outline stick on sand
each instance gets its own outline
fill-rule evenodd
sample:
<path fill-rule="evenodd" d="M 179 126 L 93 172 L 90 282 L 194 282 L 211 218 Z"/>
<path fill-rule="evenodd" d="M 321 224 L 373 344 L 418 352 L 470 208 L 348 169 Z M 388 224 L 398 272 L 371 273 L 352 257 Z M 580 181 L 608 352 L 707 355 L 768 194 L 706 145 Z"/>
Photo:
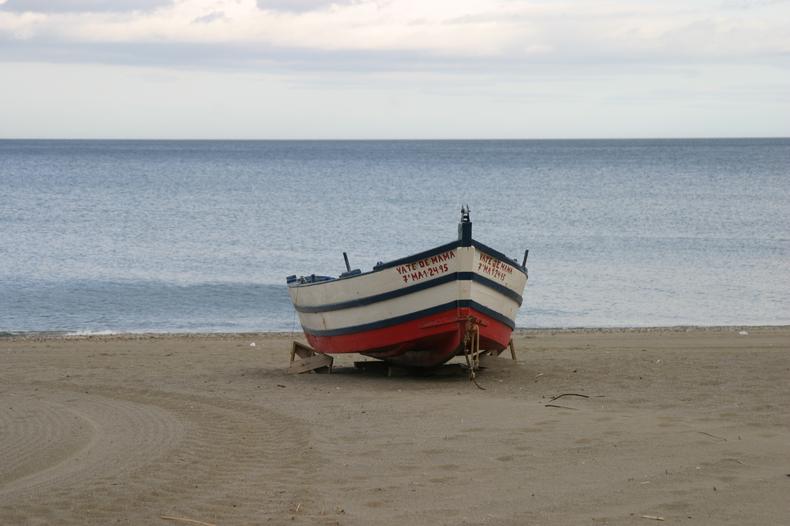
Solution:
<path fill-rule="evenodd" d="M 162 515 L 164 516 L 160 516 L 161 519 L 166 520 L 198 525 L 199 526 L 217 526 L 214 524 L 205 522 L 193 519 L 180 517 L 170 516 L 166 516 Z"/>
<path fill-rule="evenodd" d="M 564 393 L 553 397 L 549 400 L 553 401 L 566 396 L 573 396 L 585 398 L 590 398 L 590 396 L 582 394 L 574 393 Z"/>

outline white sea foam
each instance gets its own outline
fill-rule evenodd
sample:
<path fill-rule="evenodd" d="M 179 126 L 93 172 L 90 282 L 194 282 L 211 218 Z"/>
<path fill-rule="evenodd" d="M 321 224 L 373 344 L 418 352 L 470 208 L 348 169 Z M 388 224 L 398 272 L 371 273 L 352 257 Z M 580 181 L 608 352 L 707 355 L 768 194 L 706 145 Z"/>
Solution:
<path fill-rule="evenodd" d="M 104 336 L 120 334 L 123 333 L 119 331 L 105 330 L 77 330 L 79 331 L 67 332 L 64 336 Z"/>

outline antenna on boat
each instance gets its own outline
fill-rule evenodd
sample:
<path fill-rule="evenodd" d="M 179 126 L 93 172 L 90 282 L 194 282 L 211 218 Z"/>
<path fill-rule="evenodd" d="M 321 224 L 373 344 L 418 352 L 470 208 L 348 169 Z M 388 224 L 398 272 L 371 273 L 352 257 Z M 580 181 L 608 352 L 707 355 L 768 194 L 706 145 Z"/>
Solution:
<path fill-rule="evenodd" d="M 468 204 L 461 207 L 461 220 L 458 226 L 458 238 L 460 246 L 465 246 L 467 247 L 472 245 L 472 223 L 470 219 L 470 209 Z"/>
<path fill-rule="evenodd" d="M 530 249 L 526 249 L 524 255 L 521 267 L 526 267 L 526 263 L 528 258 L 529 250 Z"/>
<path fill-rule="evenodd" d="M 343 252 L 343 256 L 345 261 L 345 265 L 347 269 L 347 273 L 351 271 L 351 268 L 349 262 L 348 256 L 346 252 Z"/>

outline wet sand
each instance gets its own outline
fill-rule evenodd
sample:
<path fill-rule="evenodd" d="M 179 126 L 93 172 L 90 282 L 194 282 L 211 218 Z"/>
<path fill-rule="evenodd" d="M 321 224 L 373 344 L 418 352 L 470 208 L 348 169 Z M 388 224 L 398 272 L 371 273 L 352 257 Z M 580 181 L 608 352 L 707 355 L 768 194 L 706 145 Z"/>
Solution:
<path fill-rule="evenodd" d="M 197 524 L 162 516 L 220 525 L 253 524 L 558 524 L 675 524 L 790 524 L 790 328 L 707 329 L 532 331 L 517 334 L 518 364 L 499 357 L 478 378 L 485 390 L 477 389 L 457 366 L 446 367 L 437 377 L 355 370 L 352 357 L 338 358 L 334 374 L 286 375 L 290 334 L 0 338 L 0 524 Z"/>

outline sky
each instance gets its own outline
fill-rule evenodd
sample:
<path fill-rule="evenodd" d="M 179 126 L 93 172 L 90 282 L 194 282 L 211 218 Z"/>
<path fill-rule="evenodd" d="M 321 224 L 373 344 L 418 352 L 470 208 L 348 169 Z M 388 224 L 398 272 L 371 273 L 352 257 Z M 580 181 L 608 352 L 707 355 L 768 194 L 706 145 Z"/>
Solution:
<path fill-rule="evenodd" d="M 138 0 L 0 0 L 0 138 L 274 139 L 491 139 L 693 137 L 790 137 L 790 0 Z"/>

